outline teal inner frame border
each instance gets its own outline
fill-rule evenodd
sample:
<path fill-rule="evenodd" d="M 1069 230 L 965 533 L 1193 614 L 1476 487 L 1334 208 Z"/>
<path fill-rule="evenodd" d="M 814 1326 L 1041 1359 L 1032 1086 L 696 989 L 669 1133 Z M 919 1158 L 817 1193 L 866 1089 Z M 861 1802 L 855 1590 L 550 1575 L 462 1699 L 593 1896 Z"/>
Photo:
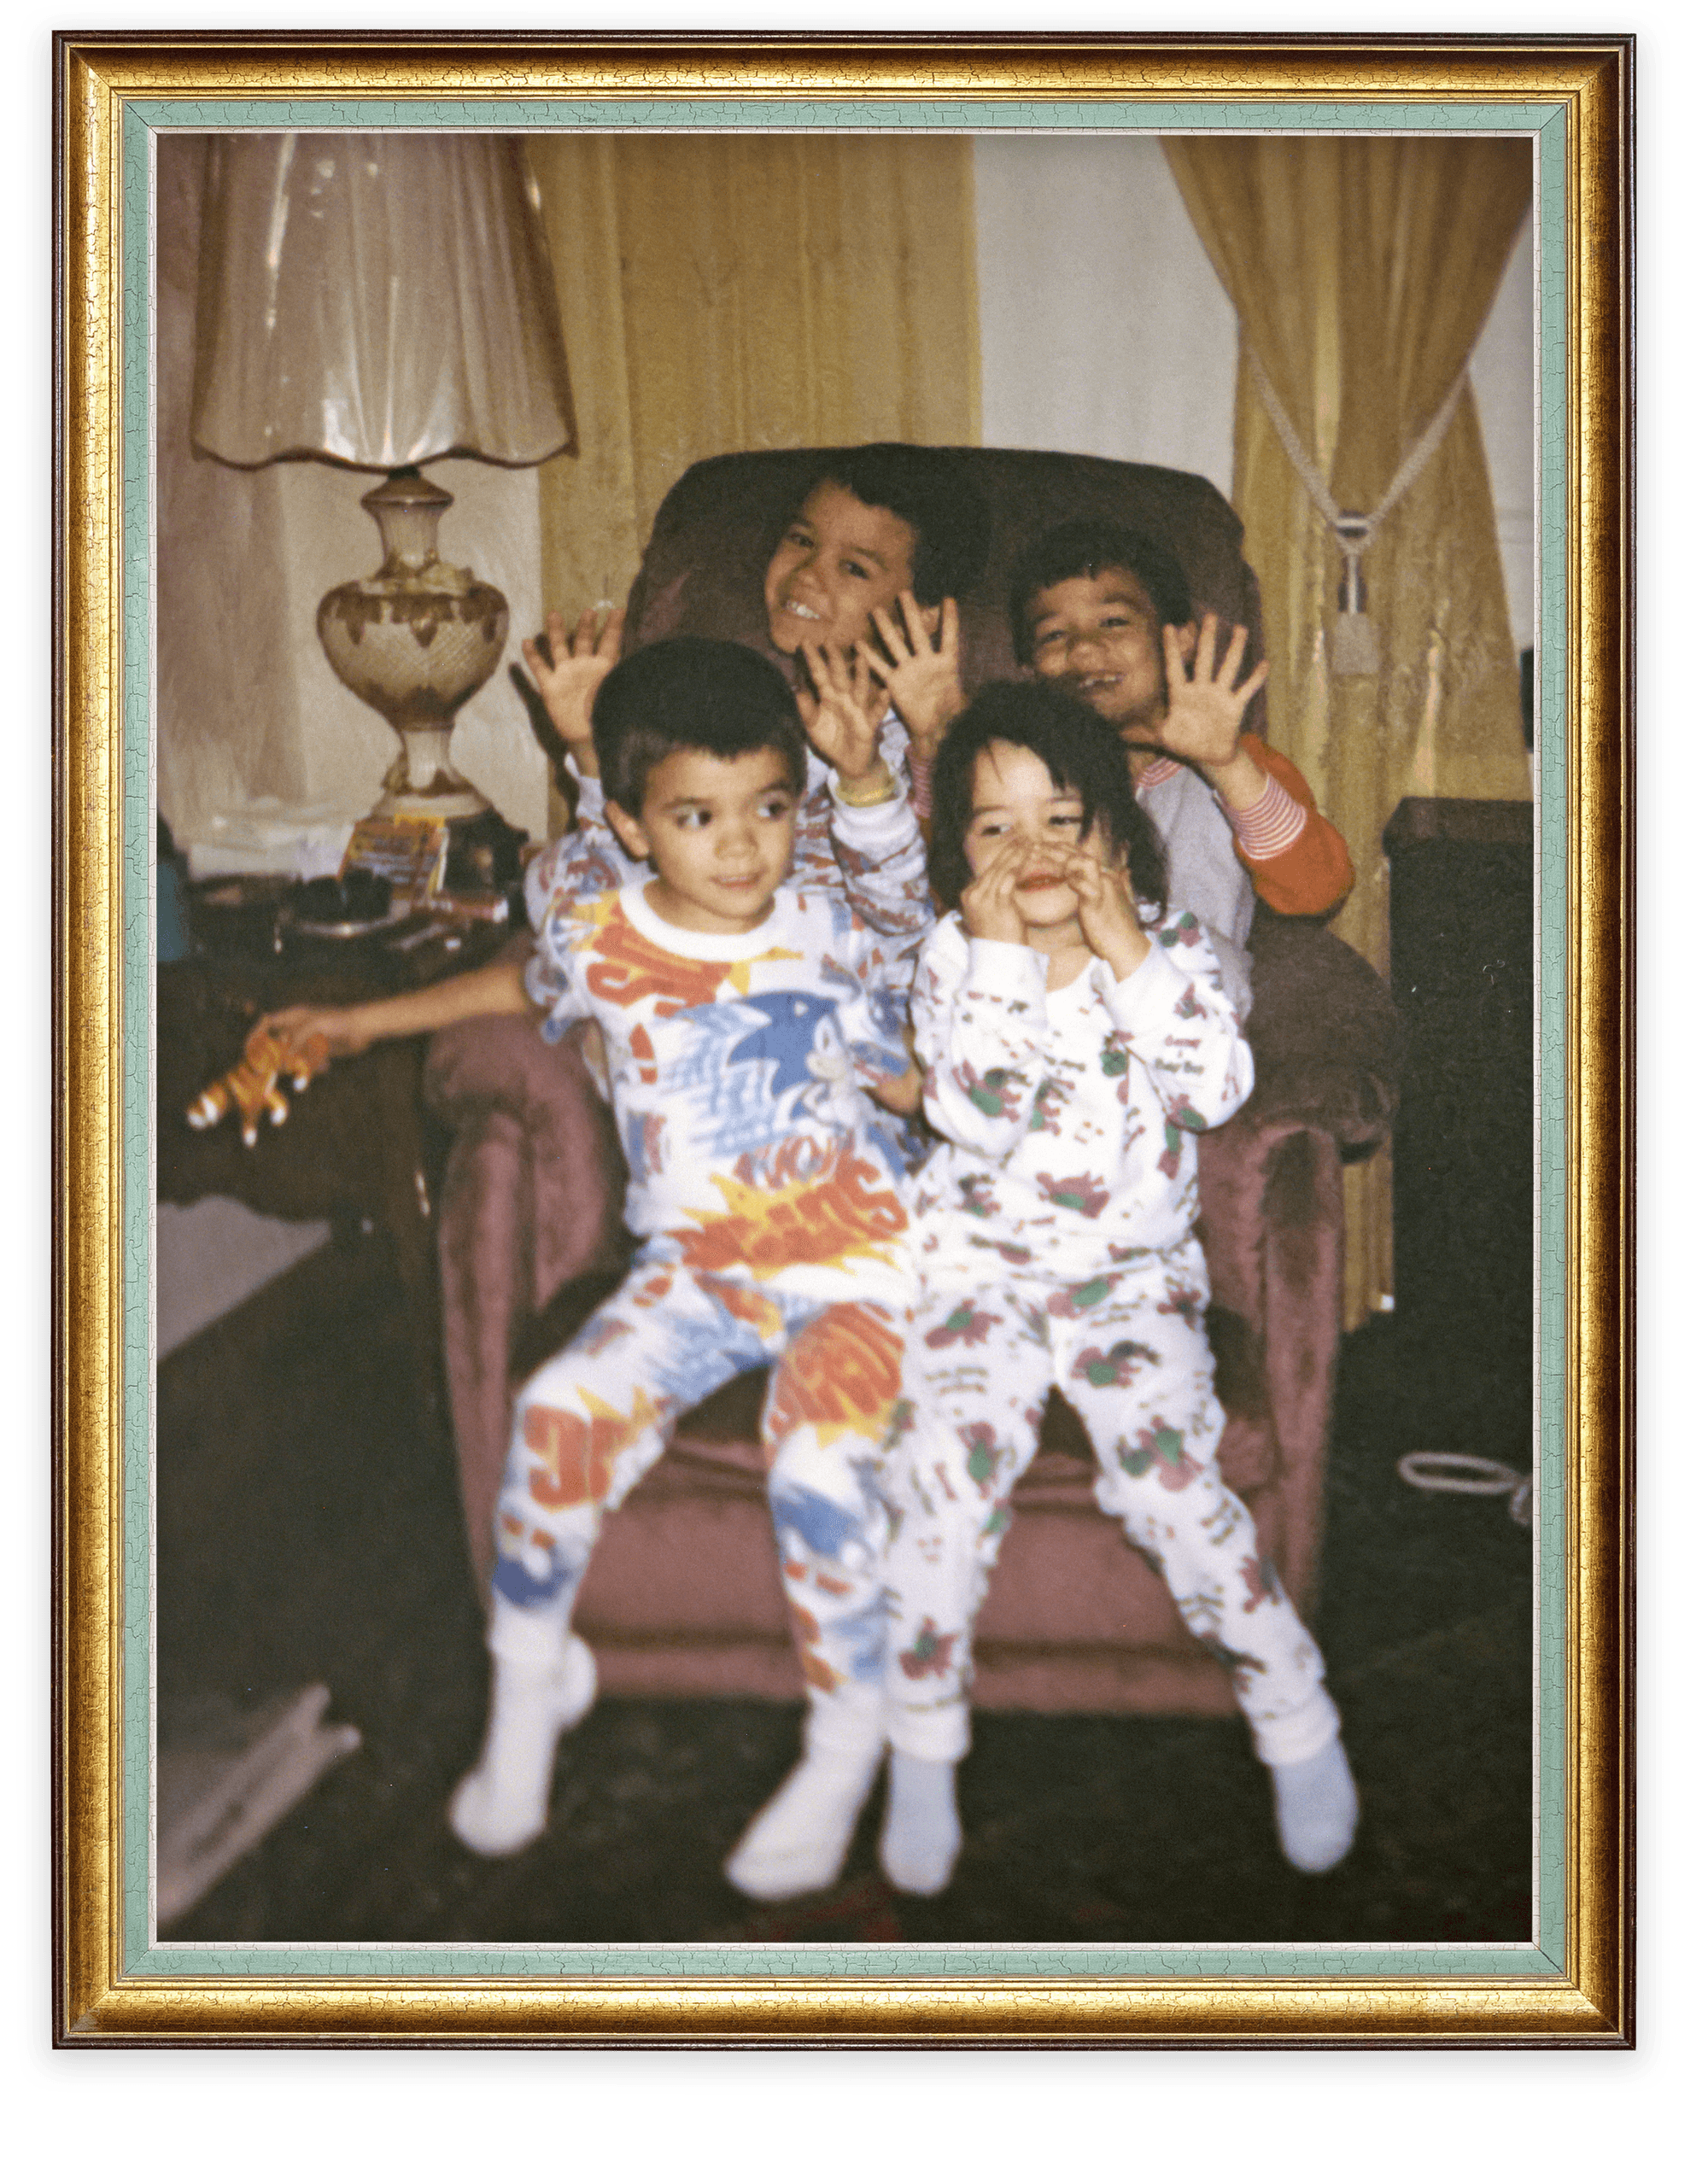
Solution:
<path fill-rule="evenodd" d="M 122 126 L 122 1421 L 120 1952 L 127 1977 L 1287 1979 L 1559 1978 L 1565 1960 L 1566 116 L 1559 103 L 139 99 L 126 104 Z M 1535 1490 L 1535 1942 L 1534 1945 L 903 1946 L 152 1944 L 149 1926 L 152 1738 L 152 136 L 155 131 L 462 129 L 1529 133 L 1536 139 L 1540 491 L 1535 529 L 1540 586 L 1535 679 L 1537 1398 Z"/>

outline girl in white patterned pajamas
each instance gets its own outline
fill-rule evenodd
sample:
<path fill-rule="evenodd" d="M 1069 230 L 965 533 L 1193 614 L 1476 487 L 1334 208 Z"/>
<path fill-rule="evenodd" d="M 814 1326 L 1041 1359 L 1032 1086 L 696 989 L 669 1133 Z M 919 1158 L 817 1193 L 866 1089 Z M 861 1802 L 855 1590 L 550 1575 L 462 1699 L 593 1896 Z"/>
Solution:
<path fill-rule="evenodd" d="M 1261 1554 L 1249 1515 L 1215 1469 L 1223 1422 L 1203 1322 L 1208 1283 L 1196 1238 L 1196 1133 L 1227 1121 L 1250 1092 L 1252 1061 L 1208 944 L 1189 914 L 1164 916 L 1165 864 L 1147 815 L 1136 805 L 1120 743 L 1099 717 L 1051 687 L 988 687 L 951 730 L 934 771 L 933 885 L 962 906 L 928 938 L 913 1000 L 916 1056 L 926 1074 L 925 1114 L 944 1141 L 916 1178 L 911 1201 L 923 1289 L 906 1350 L 889 1475 L 903 1516 L 886 1565 L 892 1623 L 886 1677 L 892 1773 L 880 1856 L 892 1882 L 926 1895 L 945 1885 L 960 1847 L 953 1771 L 970 1744 L 967 1698 L 975 1617 L 1053 1384 L 1081 1415 L 1100 1465 L 1096 1496 L 1166 1581 L 1188 1627 L 1227 1665 L 1259 1756 L 1272 1769 L 1281 1848 L 1296 1867 L 1323 1872 L 1350 1847 L 1357 1803 L 1319 1651 Z"/>

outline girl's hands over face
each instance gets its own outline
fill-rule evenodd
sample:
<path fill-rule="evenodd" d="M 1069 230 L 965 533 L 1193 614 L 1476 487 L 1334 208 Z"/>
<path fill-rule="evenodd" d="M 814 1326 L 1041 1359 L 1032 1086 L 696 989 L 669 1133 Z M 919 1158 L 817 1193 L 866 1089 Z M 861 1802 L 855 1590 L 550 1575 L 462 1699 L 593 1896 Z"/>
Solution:
<path fill-rule="evenodd" d="M 852 786 L 869 777 L 878 764 L 877 734 L 887 703 L 882 685 L 875 683 L 863 652 L 857 651 L 851 663 L 847 655 L 827 648 L 803 646 L 798 652 L 812 683 L 797 691 L 796 704 L 808 739 L 820 756 L 834 768 L 844 783 Z"/>
<path fill-rule="evenodd" d="M 1171 625 L 1162 628 L 1162 643 L 1168 695 L 1167 710 L 1157 728 L 1156 738 L 1162 749 L 1212 770 L 1227 766 L 1237 754 L 1246 709 L 1268 675 L 1267 662 L 1260 663 L 1241 684 L 1237 677 L 1249 635 L 1244 627 L 1235 627 L 1219 669 L 1215 663 L 1220 627 L 1212 612 L 1204 617 L 1190 666 L 1184 657 L 1181 628 Z"/>
<path fill-rule="evenodd" d="M 1079 926 L 1086 944 L 1095 955 L 1108 962 L 1120 979 L 1144 961 L 1149 950 L 1149 938 L 1140 924 L 1125 871 L 1109 865 L 1091 841 L 1069 853 L 1066 875 L 1079 900 Z"/>
<path fill-rule="evenodd" d="M 962 924 L 968 937 L 1024 945 L 1027 938 L 1025 924 L 1015 900 L 1016 882 L 1033 852 L 1018 836 L 1005 836 L 986 865 L 963 891 L 959 903 Z"/>
<path fill-rule="evenodd" d="M 904 591 L 890 610 L 874 612 L 871 622 L 880 646 L 862 640 L 857 651 L 904 724 L 914 748 L 926 760 L 933 757 L 948 726 L 966 704 L 961 684 L 957 606 L 952 598 L 945 598 L 935 636 L 911 591 Z"/>
<path fill-rule="evenodd" d="M 547 615 L 545 641 L 524 640 L 521 651 L 555 730 L 583 774 L 597 774 L 591 718 L 594 698 L 601 682 L 619 659 L 624 612 L 621 608 L 611 609 L 600 629 L 597 609 L 582 611 L 571 638 L 560 612 Z"/>

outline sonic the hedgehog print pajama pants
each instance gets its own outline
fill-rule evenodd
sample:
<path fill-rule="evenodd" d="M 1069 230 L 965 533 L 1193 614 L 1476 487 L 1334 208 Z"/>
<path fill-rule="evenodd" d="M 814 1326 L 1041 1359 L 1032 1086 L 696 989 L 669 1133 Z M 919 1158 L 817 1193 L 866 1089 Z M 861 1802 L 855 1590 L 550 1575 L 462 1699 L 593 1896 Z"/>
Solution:
<path fill-rule="evenodd" d="M 644 1257 L 621 1288 L 520 1391 L 496 1518 L 498 1554 L 488 1645 L 494 1655 L 538 1665 L 561 1649 L 602 1522 L 664 1452 L 673 1421 L 735 1375 L 774 1363 L 762 1429 L 786 1599 L 810 1693 L 810 1739 L 834 1750 L 862 1750 L 880 1734 L 886 1614 L 880 1568 L 891 1524 L 878 1480 L 899 1376 L 902 1320 L 874 1302 L 828 1303 L 789 1294 L 787 1271 L 758 1288 L 746 1278 L 692 1270 L 676 1259 Z"/>

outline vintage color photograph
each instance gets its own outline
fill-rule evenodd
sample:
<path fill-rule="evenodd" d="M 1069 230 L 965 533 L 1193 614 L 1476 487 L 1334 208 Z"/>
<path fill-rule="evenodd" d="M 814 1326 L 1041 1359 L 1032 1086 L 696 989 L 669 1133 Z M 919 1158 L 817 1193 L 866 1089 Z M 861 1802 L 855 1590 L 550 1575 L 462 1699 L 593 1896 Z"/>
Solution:
<path fill-rule="evenodd" d="M 396 1976 L 481 1949 L 530 1978 L 778 1968 L 833 1978 L 845 1950 L 908 1974 L 1190 1977 L 1189 1967 L 1516 1974 L 1561 1943 L 1559 1680 L 1537 1661 L 1561 1543 L 1563 1289 L 1538 1268 L 1537 1142 L 1568 1086 L 1534 1061 L 1551 957 L 1538 835 L 1566 836 L 1562 585 L 1537 545 L 1549 469 L 1541 314 L 1563 247 L 1540 120 L 1327 127 L 983 107 L 962 126 L 670 115 L 283 127 L 253 102 L 217 126 L 152 114 L 126 215 L 143 306 L 147 627 L 150 1062 L 137 1107 L 152 1156 L 147 1655 L 124 1678 L 128 1770 L 148 1773 L 152 1839 L 125 1914 L 167 1974 L 284 1944 Z"/>

